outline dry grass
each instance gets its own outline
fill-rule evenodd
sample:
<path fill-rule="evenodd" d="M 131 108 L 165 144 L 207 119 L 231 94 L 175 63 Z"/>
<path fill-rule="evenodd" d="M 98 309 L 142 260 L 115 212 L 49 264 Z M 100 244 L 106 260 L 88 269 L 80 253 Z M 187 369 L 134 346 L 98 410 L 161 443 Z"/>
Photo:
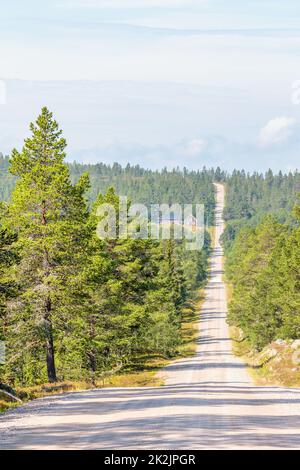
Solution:
<path fill-rule="evenodd" d="M 91 384 L 87 382 L 71 381 L 64 382 L 53 384 L 48 383 L 48 384 L 39 385 L 28 387 L 15 387 L 16 396 L 24 402 L 27 402 L 34 399 L 46 397 L 47 396 L 56 395 L 68 392 L 89 389 L 91 388 Z M 7 399 L 5 400 L 0 400 L 0 412 L 2 412 L 20 405 L 20 403 Z"/>
<path fill-rule="evenodd" d="M 17 387 L 16 390 L 18 397 L 24 401 L 28 401 L 33 399 L 45 397 L 51 395 L 56 395 L 72 391 L 78 391 L 86 389 L 91 387 L 91 383 L 84 381 L 67 381 L 53 384 L 50 383 L 28 387 Z"/>
<path fill-rule="evenodd" d="M 199 336 L 199 321 L 200 313 L 202 305 L 204 298 L 204 291 L 202 288 L 197 294 L 196 298 L 188 304 L 184 310 L 181 330 L 182 338 L 182 344 L 179 346 L 177 358 L 182 358 L 191 357 L 195 355 L 197 346 L 196 342 Z"/>
<path fill-rule="evenodd" d="M 155 387 L 163 385 L 162 380 L 157 376 L 157 372 L 166 365 L 167 365 L 169 361 L 163 357 L 158 356 L 158 358 L 150 357 L 141 361 L 136 365 L 131 363 L 128 367 L 127 371 L 121 372 L 105 379 L 97 381 L 96 386 L 100 388 L 115 387 Z M 141 370 L 135 370 L 136 368 Z"/>
<path fill-rule="evenodd" d="M 17 404 L 19 403 L 13 402 L 13 403 L 0 400 L 0 413 L 8 410 L 9 409 L 14 408 L 19 405 Z"/>

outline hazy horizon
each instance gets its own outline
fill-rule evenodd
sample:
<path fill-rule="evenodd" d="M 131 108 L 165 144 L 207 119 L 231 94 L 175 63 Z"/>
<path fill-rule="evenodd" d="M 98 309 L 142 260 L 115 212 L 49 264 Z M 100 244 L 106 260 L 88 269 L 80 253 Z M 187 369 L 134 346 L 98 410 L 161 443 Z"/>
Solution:
<path fill-rule="evenodd" d="M 195 168 L 219 166 L 227 170 L 242 168 L 248 171 L 265 171 L 270 167 L 275 170 L 292 171 L 299 167 L 300 141 L 300 73 L 297 59 L 300 42 L 300 29 L 297 24 L 300 7 L 290 0 L 284 3 L 251 1 L 194 0 L 95 0 L 91 1 L 61 0 L 49 5 L 41 5 L 35 0 L 24 3 L 15 0 L 2 6 L 3 26 L 0 33 L 2 65 L 0 74 L 3 102 L 0 106 L 0 151 L 7 155 L 13 147 L 19 148 L 27 135 L 29 123 L 36 118 L 42 106 L 48 106 L 61 126 L 68 141 L 68 159 L 85 163 L 112 162 L 139 164 L 145 168 L 180 167 Z"/>

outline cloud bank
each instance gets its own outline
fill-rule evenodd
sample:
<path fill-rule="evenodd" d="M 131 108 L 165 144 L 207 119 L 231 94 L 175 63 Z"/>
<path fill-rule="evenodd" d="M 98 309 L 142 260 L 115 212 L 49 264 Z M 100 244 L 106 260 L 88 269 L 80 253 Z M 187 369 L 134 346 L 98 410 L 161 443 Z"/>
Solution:
<path fill-rule="evenodd" d="M 62 7 L 73 8 L 100 8 L 106 9 L 113 8 L 135 9 L 152 8 L 180 8 L 197 7 L 207 2 L 207 0 L 66 0 L 59 3 L 58 6 Z"/>
<path fill-rule="evenodd" d="M 294 106 L 294 115 L 290 114 L 292 107 L 288 101 L 287 113 L 276 115 L 279 101 L 266 106 L 262 100 L 259 110 L 251 95 L 244 91 L 225 87 L 202 87 L 184 84 L 156 82 L 106 81 L 93 82 L 87 81 L 7 81 L 7 104 L 0 107 L 0 151 L 9 155 L 13 147 L 21 148 L 24 139 L 29 133 L 29 122 L 35 119 L 43 105 L 47 105 L 54 113 L 67 139 L 69 160 L 91 163 L 102 161 L 108 163 L 119 162 L 125 165 L 130 163 L 153 168 L 184 166 L 195 169 L 205 166 L 220 166 L 225 169 L 242 168 L 261 171 L 271 167 L 276 170 L 284 170 L 299 167 L 300 139 L 298 108 Z M 261 131 L 257 115 L 265 124 Z"/>
<path fill-rule="evenodd" d="M 259 138 L 259 142 L 262 147 L 266 147 L 281 144 L 286 141 L 291 137 L 293 132 L 293 128 L 296 123 L 295 119 L 287 117 L 278 117 L 269 121 L 261 130 Z"/>

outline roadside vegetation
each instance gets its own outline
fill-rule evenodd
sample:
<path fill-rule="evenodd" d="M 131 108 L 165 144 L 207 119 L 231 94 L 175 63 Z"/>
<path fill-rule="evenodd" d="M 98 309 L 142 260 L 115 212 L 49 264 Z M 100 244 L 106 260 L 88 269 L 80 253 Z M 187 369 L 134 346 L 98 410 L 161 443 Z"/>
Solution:
<path fill-rule="evenodd" d="M 228 291 L 230 296 L 228 319 L 232 329 L 236 352 L 244 357 L 259 383 L 272 383 L 298 387 L 300 380 L 300 343 L 300 259 L 300 210 L 296 195 L 300 189 L 299 173 L 285 175 L 281 174 L 274 176 L 270 170 L 265 176 L 248 176 L 244 174 L 237 174 L 227 179 L 227 204 L 226 211 L 228 223 L 223 238 L 226 254 L 226 278 L 229 285 Z"/>
<path fill-rule="evenodd" d="M 179 345 L 172 358 L 168 358 L 160 354 L 145 354 L 131 359 L 131 362 L 118 370 L 114 370 L 102 373 L 92 384 L 90 380 L 65 381 L 54 383 L 47 383 L 30 386 L 18 386 L 14 389 L 10 389 L 10 393 L 16 396 L 19 400 L 14 399 L 9 395 L 0 392 L 0 412 L 7 411 L 31 400 L 64 393 L 86 390 L 93 388 L 124 387 L 157 387 L 163 385 L 163 379 L 158 373 L 163 367 L 175 360 L 194 356 L 196 352 L 196 341 L 199 335 L 199 317 L 203 300 L 204 290 L 200 288 L 195 291 L 182 310 L 182 319 L 180 332 L 181 340 Z"/>
<path fill-rule="evenodd" d="M 112 186 L 91 200 L 91 175 L 79 170 L 75 183 L 70 176 L 70 166 L 65 163 L 66 142 L 58 125 L 46 107 L 30 127 L 31 137 L 27 138 L 21 151 L 13 150 L 10 160 L 1 158 L 15 180 L 8 201 L 1 203 L 0 221 L 0 341 L 5 342 L 7 354 L 5 364 L 0 365 L 0 388 L 11 387 L 21 399 L 26 400 L 50 394 L 100 386 L 130 386 L 159 385 L 161 380 L 155 377 L 157 370 L 173 358 L 188 355 L 193 351 L 195 313 L 197 302 L 194 295 L 206 281 L 211 237 L 206 230 L 203 250 L 186 251 L 185 241 L 142 239 L 138 237 L 98 239 L 96 230 L 103 217 L 98 215 L 98 208 L 104 204 L 111 204 L 118 214 L 120 198 Z M 160 187 L 167 188 L 170 180 L 169 191 L 163 189 L 170 203 L 180 201 L 186 197 L 198 197 L 202 193 L 205 207 L 205 219 L 208 224 L 213 214 L 209 195 L 214 193 L 211 172 L 192 173 L 176 171 L 144 176 L 146 196 L 151 186 L 145 179 L 157 178 Z M 120 174 L 129 186 L 132 182 L 132 170 L 128 169 Z M 10 401 L 2 393 L 0 408 L 5 408 Z M 152 202 L 157 202 L 158 194 L 154 194 Z M 119 171 L 119 167 L 114 166 L 113 172 Z"/>

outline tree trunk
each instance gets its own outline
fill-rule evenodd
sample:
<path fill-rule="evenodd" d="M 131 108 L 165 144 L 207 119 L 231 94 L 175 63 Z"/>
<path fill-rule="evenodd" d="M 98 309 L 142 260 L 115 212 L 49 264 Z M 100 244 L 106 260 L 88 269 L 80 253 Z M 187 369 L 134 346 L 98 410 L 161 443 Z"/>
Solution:
<path fill-rule="evenodd" d="M 89 365 L 92 372 L 95 373 L 97 369 L 96 351 L 93 347 L 88 353 Z M 94 340 L 95 338 L 95 324 L 96 320 L 94 315 L 90 315 L 89 322 L 90 329 L 89 334 L 91 345 Z"/>
<path fill-rule="evenodd" d="M 52 332 L 46 340 L 46 349 L 47 367 L 48 379 L 50 383 L 52 383 L 57 381 L 55 364 L 55 358 L 53 341 Z"/>
<path fill-rule="evenodd" d="M 55 363 L 55 355 L 53 339 L 53 335 L 51 317 L 51 300 L 49 297 L 46 301 L 45 309 L 46 308 L 45 320 L 47 324 L 46 333 L 46 355 L 47 369 L 48 379 L 50 383 L 57 382 Z"/>

